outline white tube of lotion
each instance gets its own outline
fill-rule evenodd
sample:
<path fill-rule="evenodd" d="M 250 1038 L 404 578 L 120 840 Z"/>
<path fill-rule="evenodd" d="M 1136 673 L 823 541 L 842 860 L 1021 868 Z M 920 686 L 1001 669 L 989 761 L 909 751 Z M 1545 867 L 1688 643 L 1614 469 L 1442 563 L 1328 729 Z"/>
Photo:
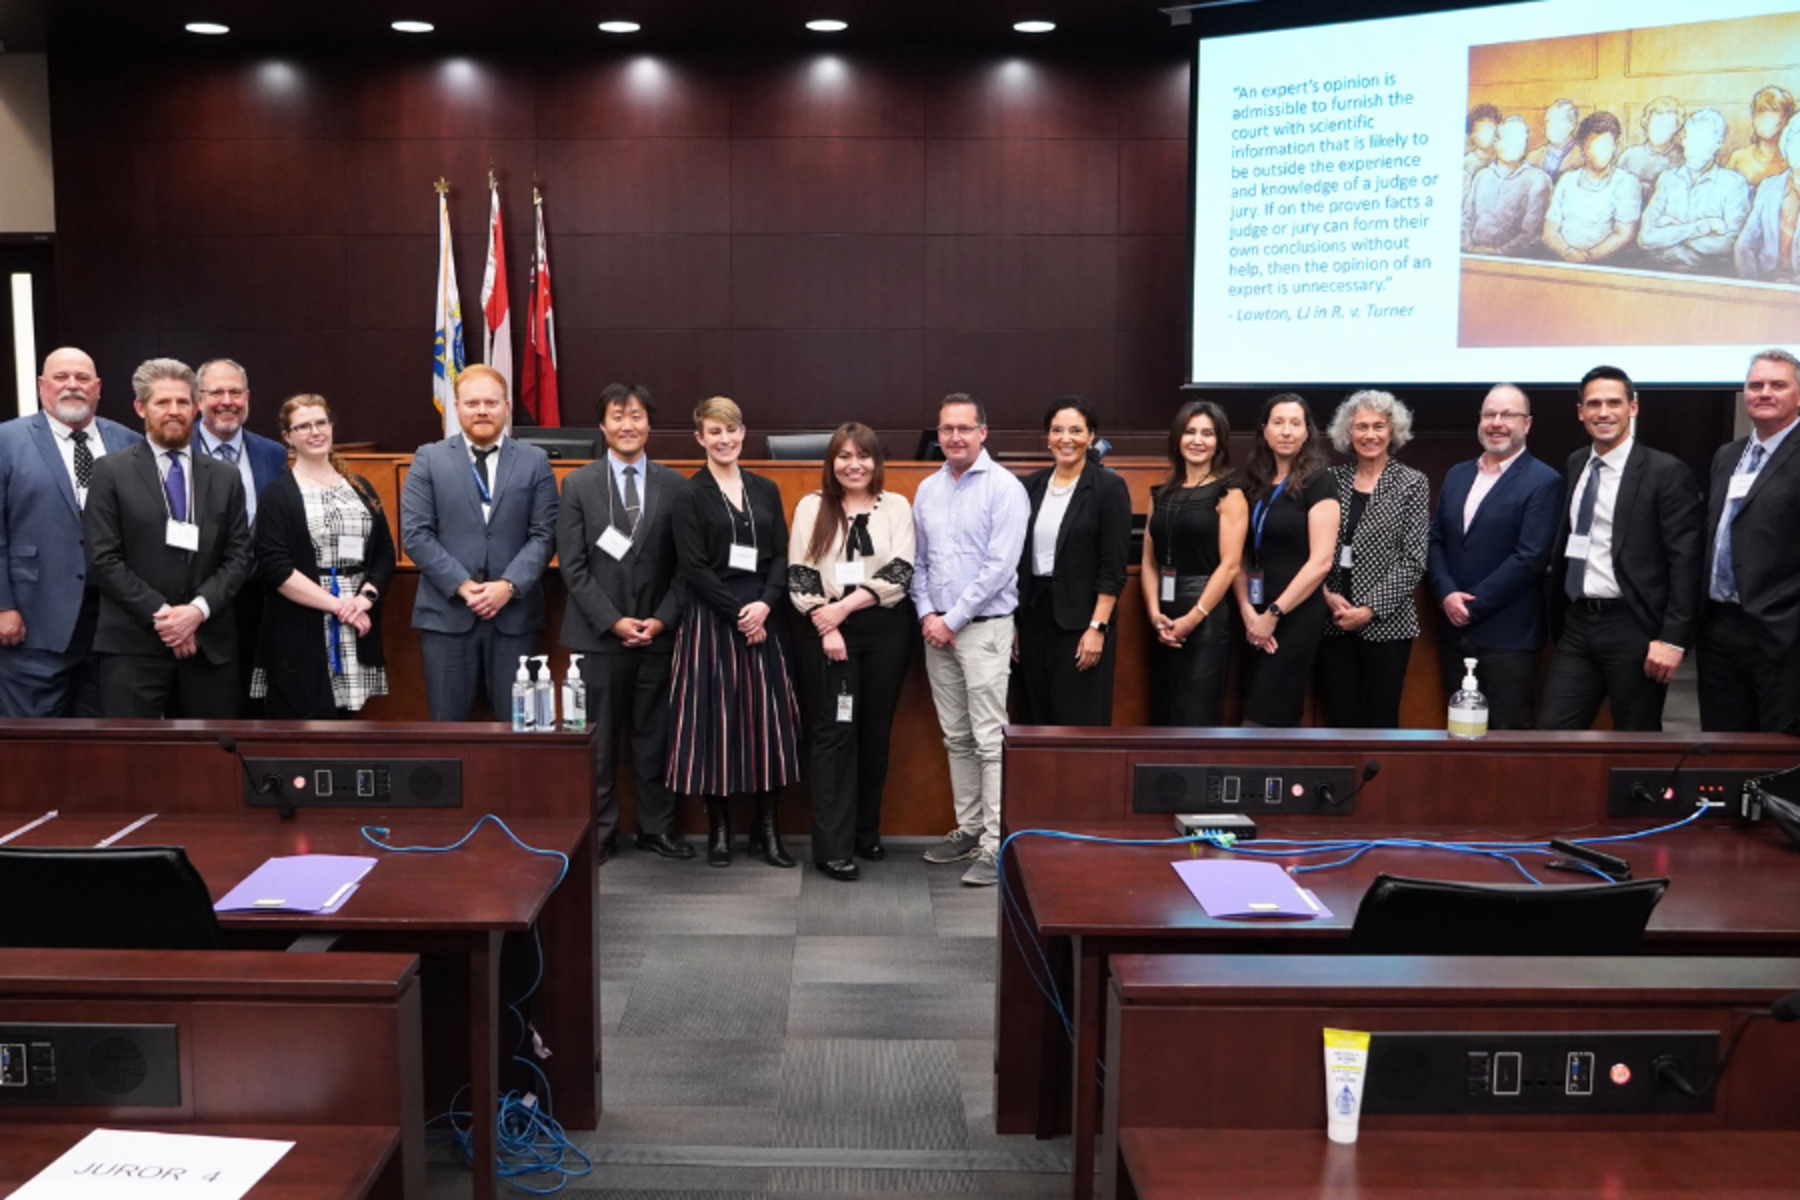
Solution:
<path fill-rule="evenodd" d="M 1350 1144 L 1357 1142 L 1359 1117 L 1367 1067 L 1370 1033 L 1326 1028 L 1323 1030 L 1327 1107 L 1327 1134 L 1332 1142 Z"/>

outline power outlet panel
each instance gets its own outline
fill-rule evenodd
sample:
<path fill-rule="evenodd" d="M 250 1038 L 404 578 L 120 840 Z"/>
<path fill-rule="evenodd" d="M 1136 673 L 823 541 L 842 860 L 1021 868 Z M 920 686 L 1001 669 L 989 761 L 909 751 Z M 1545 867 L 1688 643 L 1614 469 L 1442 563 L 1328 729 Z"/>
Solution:
<path fill-rule="evenodd" d="M 1599 1031 L 1543 1033 L 1376 1033 L 1372 1037 L 1362 1110 L 1372 1113 L 1538 1113 L 1705 1113 L 1714 1111 L 1714 1093 L 1709 1087 L 1717 1068 L 1720 1035 L 1713 1031 Z M 1696 1090 L 1697 1096 L 1686 1095 L 1675 1081 L 1678 1077 Z"/>
<path fill-rule="evenodd" d="M 462 804 L 461 760 L 455 759 L 424 759 L 246 758 L 251 778 L 244 781 L 244 800 L 248 806 L 277 807 L 283 798 L 274 793 L 258 794 L 250 780 L 279 779 L 286 801 L 300 807 L 460 808 Z"/>
<path fill-rule="evenodd" d="M 1350 815 L 1354 810 L 1353 792 L 1359 774 L 1357 766 L 1331 766 L 1194 764 L 1142 764 L 1134 766 L 1133 811 L 1141 813 L 1240 813 L 1248 815 Z"/>
<path fill-rule="evenodd" d="M 1658 769 L 1614 768 L 1609 772 L 1607 806 L 1608 817 L 1662 821 L 1677 820 L 1690 814 L 1698 804 L 1708 801 L 1720 802 L 1724 807 L 1712 810 L 1720 816 L 1742 816 L 1741 803 L 1751 782 L 1766 777 L 1771 772 L 1738 768 L 1684 768 L 1677 772 Z M 1639 797 L 1633 793 L 1641 789 L 1648 797 Z"/>

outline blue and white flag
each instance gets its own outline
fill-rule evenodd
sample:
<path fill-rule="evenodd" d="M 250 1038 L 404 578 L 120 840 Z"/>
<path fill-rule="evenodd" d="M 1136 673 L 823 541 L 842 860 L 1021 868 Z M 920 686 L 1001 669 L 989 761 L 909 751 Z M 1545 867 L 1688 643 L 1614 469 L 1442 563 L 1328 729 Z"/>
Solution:
<path fill-rule="evenodd" d="M 433 401 L 441 416 L 445 437 L 451 436 L 460 426 L 454 414 L 455 384 L 465 365 L 462 316 L 453 258 L 447 204 L 448 183 L 441 177 L 434 185 L 438 194 L 440 241 L 435 319 Z"/>

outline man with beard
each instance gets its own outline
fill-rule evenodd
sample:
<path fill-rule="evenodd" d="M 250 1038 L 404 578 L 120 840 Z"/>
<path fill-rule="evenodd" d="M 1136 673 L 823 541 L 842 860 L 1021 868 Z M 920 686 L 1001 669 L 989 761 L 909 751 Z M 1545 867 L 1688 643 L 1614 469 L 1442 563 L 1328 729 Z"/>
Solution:
<path fill-rule="evenodd" d="M 227 719 L 237 716 L 237 640 L 232 602 L 251 570 L 251 544 L 242 484 L 235 469 L 194 450 L 191 441 L 196 414 L 197 379 L 192 369 L 175 359 L 146 360 L 133 374 L 134 403 L 149 440 L 97 462 L 84 521 L 90 572 L 102 596 L 95 640 L 102 712 L 107 717 Z"/>
<path fill-rule="evenodd" d="M 81 519 L 96 461 L 143 440 L 135 431 L 95 415 L 101 387 L 92 358 L 76 348 L 61 348 L 48 355 L 38 382 L 40 411 L 0 425 L 0 717 L 99 717 L 101 701 L 91 653 L 100 596 L 88 579 Z"/>

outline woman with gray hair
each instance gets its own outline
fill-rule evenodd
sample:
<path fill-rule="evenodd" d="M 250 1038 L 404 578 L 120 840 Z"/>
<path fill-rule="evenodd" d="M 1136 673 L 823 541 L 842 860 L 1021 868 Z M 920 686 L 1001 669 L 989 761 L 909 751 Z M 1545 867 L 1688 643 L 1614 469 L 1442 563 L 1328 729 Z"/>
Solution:
<path fill-rule="evenodd" d="M 1421 472 L 1396 462 L 1392 455 L 1411 438 L 1412 414 L 1406 406 L 1386 391 L 1362 390 L 1351 394 L 1336 410 L 1328 432 L 1337 451 L 1354 454 L 1354 461 L 1332 467 L 1340 509 L 1339 532 L 1332 570 L 1324 589 L 1331 620 L 1319 658 L 1321 686 L 1329 720 L 1338 727 L 1396 728 L 1412 641 L 1420 634 L 1413 593 L 1426 568 L 1430 516 L 1428 480 Z"/>

